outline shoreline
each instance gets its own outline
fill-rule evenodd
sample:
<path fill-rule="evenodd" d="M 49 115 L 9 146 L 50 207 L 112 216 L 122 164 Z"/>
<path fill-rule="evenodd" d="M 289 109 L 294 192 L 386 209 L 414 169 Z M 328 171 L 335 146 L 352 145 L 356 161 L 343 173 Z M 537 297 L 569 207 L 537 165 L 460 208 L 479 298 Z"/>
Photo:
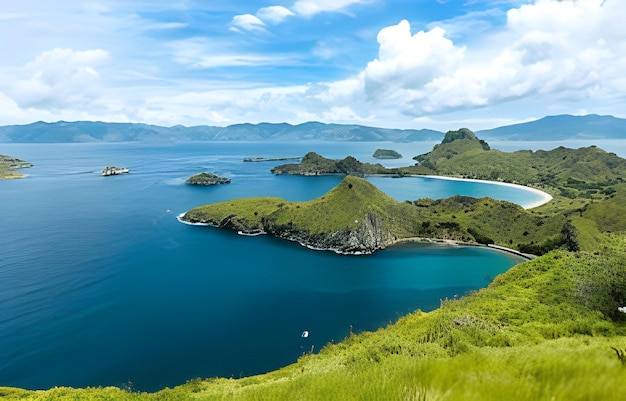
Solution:
<path fill-rule="evenodd" d="M 441 239 L 422 237 L 409 237 L 407 238 L 397 239 L 391 242 L 388 246 L 398 245 L 404 243 L 418 243 L 449 246 L 454 247 L 481 247 L 504 252 L 518 256 L 527 260 L 531 260 L 537 257 L 537 255 L 523 253 L 517 250 L 494 244 L 482 244 L 474 242 L 467 242 L 456 240 Z"/>
<path fill-rule="evenodd" d="M 518 184 L 503 182 L 486 180 L 478 179 L 473 179 L 454 177 L 447 176 L 427 175 L 416 175 L 416 177 L 422 177 L 426 178 L 459 181 L 477 182 L 482 183 L 498 185 L 511 187 L 527 191 L 535 194 L 541 197 L 541 199 L 535 202 L 531 203 L 527 205 L 519 205 L 526 209 L 530 209 L 538 207 L 547 203 L 551 201 L 554 198 L 549 194 L 536 188 L 531 187 Z"/>

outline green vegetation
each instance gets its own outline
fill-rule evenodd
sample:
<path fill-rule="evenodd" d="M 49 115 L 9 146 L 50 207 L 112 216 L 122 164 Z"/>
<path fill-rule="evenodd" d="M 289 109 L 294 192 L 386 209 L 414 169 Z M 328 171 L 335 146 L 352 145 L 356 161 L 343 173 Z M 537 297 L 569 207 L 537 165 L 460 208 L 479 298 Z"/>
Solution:
<path fill-rule="evenodd" d="M 377 149 L 373 154 L 374 159 L 375 158 L 382 159 L 398 159 L 403 157 L 401 154 L 394 150 L 386 149 Z"/>
<path fill-rule="evenodd" d="M 487 198 L 455 197 L 441 200 L 421 199 L 411 202 L 396 202 L 360 178 L 349 176 L 323 197 L 307 202 L 289 202 L 276 198 L 241 199 L 200 207 L 187 212 L 186 219 L 246 230 L 275 230 L 275 234 L 306 235 L 317 240 L 329 233 L 343 233 L 342 241 L 357 239 L 353 233 L 375 233 L 382 242 L 413 235 L 490 243 L 530 250 L 542 256 L 516 266 L 496 278 L 487 288 L 464 296 L 443 300 L 439 309 L 428 313 L 416 311 L 375 332 L 351 333 L 344 341 L 324 347 L 318 354 L 304 354 L 296 363 L 267 374 L 239 379 L 196 379 L 180 386 L 150 394 L 108 387 L 80 389 L 57 388 L 39 392 L 0 387 L 0 397 L 7 400 L 455 400 L 556 400 L 626 400 L 626 314 L 617 308 L 626 306 L 626 183 L 622 183 L 624 160 L 593 147 L 573 151 L 560 148 L 549 152 L 516 152 L 509 154 L 492 150 L 466 132 L 456 132 L 411 168 L 438 173 L 447 169 L 457 175 L 469 174 L 461 165 L 477 169 L 482 156 L 486 174 L 508 164 L 510 169 L 499 172 L 498 178 L 509 180 L 523 167 L 510 162 L 516 160 L 536 163 L 536 171 L 527 173 L 540 181 L 551 171 L 547 190 L 571 189 L 571 198 L 557 194 L 555 201 L 532 210 Z"/>
<path fill-rule="evenodd" d="M 0 179 L 7 179 L 20 178 L 24 176 L 14 170 L 23 168 L 32 167 L 32 164 L 16 158 L 4 155 L 0 155 Z"/>
<path fill-rule="evenodd" d="M 359 176 L 378 174 L 388 174 L 388 169 L 379 164 L 362 163 L 353 157 L 349 156 L 341 160 L 334 160 L 325 158 L 314 152 L 310 152 L 305 155 L 300 163 L 296 164 L 288 164 L 277 166 L 270 171 L 275 174 L 319 175 L 334 174 L 343 174 Z"/>
<path fill-rule="evenodd" d="M 190 177 L 186 181 L 187 184 L 196 185 L 211 185 L 229 183 L 232 181 L 228 178 L 220 177 L 214 174 L 203 172 Z"/>
<path fill-rule="evenodd" d="M 339 185 L 320 198 L 305 202 L 290 202 L 277 198 L 256 198 L 240 199 L 196 207 L 181 217 L 186 221 L 234 229 L 246 233 L 264 232 L 306 244 L 316 248 L 337 250 L 343 252 L 372 252 L 402 239 L 417 237 L 485 244 L 495 244 L 531 254 L 540 255 L 559 248 L 575 251 L 582 247 L 586 249 L 593 247 L 599 234 L 608 231 L 620 231 L 625 225 L 618 220 L 609 222 L 602 210 L 605 202 L 614 213 L 626 213 L 625 184 L 616 186 L 616 192 L 605 200 L 588 205 L 586 209 L 557 213 L 552 211 L 526 210 L 512 203 L 485 198 L 478 199 L 464 196 L 455 196 L 444 200 L 421 199 L 411 202 L 397 202 L 363 179 L 347 176 Z M 580 244 L 580 238 L 586 238 L 585 244 Z"/>

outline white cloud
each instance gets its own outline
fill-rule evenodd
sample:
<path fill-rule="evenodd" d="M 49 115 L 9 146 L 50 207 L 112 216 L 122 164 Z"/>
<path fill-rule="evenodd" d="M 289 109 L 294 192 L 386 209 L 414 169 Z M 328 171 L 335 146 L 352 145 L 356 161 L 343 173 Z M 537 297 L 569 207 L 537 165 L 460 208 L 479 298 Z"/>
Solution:
<path fill-rule="evenodd" d="M 343 11 L 350 6 L 356 4 L 362 4 L 371 3 L 373 0 L 297 0 L 292 8 L 297 14 L 307 17 L 309 17 L 322 12 L 338 12 Z"/>
<path fill-rule="evenodd" d="M 11 97 L 22 107 L 48 108 L 55 109 L 69 107 L 79 107 L 93 102 L 99 95 L 99 74 L 95 67 L 108 58 L 108 53 L 100 49 L 81 51 L 69 49 L 56 48 L 42 53 L 29 63 L 18 73 L 19 77 L 10 89 Z"/>
<path fill-rule="evenodd" d="M 564 1 L 540 0 L 536 3 L 510 10 L 507 15 L 507 25 L 496 36 L 490 35 L 470 47 L 458 46 L 448 38 L 444 30 L 436 26 L 429 30 L 413 34 L 407 21 L 382 29 L 378 35 L 379 55 L 351 80 L 362 83 L 346 85 L 349 80 L 324 85 L 325 91 L 314 94 L 319 100 L 353 101 L 361 97 L 368 100 L 361 105 L 372 109 L 393 107 L 403 113 L 418 116 L 489 106 L 540 96 L 558 101 L 604 99 L 608 96 L 625 97 L 626 89 L 623 73 L 626 69 L 626 38 L 615 15 L 626 15 L 626 2 L 594 0 Z"/>
<path fill-rule="evenodd" d="M 401 97 L 409 101 L 416 97 L 423 97 L 422 93 L 425 86 L 440 75 L 454 70 L 459 67 L 464 56 L 465 48 L 457 47 L 448 39 L 444 37 L 445 32 L 439 27 L 427 32 L 421 31 L 411 36 L 409 23 L 405 20 L 397 25 L 385 28 L 380 31 L 377 39 L 379 43 L 379 57 L 368 64 L 363 73 L 364 84 L 366 94 L 370 99 L 391 98 Z"/>
<path fill-rule="evenodd" d="M 260 20 L 257 16 L 250 14 L 243 14 L 234 16 L 231 23 L 231 27 L 238 31 L 240 28 L 247 31 L 265 31 L 265 26 L 264 22 Z"/>
<path fill-rule="evenodd" d="M 262 20 L 269 23 L 276 24 L 281 22 L 287 17 L 296 15 L 292 11 L 282 6 L 270 6 L 262 8 L 257 11 L 256 16 Z"/>

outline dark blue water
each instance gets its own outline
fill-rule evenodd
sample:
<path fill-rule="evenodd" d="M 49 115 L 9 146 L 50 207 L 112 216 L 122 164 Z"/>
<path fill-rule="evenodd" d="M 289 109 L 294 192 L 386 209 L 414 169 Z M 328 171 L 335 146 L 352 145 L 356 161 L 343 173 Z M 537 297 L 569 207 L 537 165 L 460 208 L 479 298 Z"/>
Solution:
<path fill-rule="evenodd" d="M 269 371 L 293 362 L 313 347 L 317 351 L 330 341 L 340 341 L 351 331 L 374 330 L 415 309 L 433 310 L 442 299 L 486 286 L 492 278 L 520 261 L 512 256 L 479 248 L 412 245 L 394 246 L 370 256 L 353 257 L 309 250 L 298 245 L 269 237 L 243 237 L 229 231 L 180 224 L 175 216 L 197 205 L 245 196 L 273 195 L 290 200 L 306 200 L 322 195 L 341 181 L 341 176 L 313 177 L 273 176 L 268 172 L 275 163 L 242 163 L 244 157 L 301 156 L 311 149 L 329 157 L 341 158 L 351 154 L 365 161 L 380 144 L 257 144 L 222 143 L 161 145 L 125 144 L 1 145 L 0 152 L 34 162 L 25 180 L 0 180 L 0 239 L 0 384 L 34 389 L 65 385 L 74 386 L 123 385 L 131 381 L 136 389 L 151 390 L 177 385 L 196 377 L 236 377 Z M 398 199 L 447 196 L 458 193 L 459 183 L 453 181 L 415 180 L 376 178 L 376 184 Z M 232 184 L 210 187 L 186 186 L 183 180 L 203 170 L 230 177 Z M 111 164 L 130 167 L 131 175 L 101 178 L 98 171 Z M 429 150 L 432 144 L 419 142 L 402 153 L 418 154 Z M 500 187 L 480 184 L 497 198 Z M 304 329 L 310 332 L 309 338 L 300 337 Z M 525 199 L 525 192 L 517 192 L 518 199 Z"/>

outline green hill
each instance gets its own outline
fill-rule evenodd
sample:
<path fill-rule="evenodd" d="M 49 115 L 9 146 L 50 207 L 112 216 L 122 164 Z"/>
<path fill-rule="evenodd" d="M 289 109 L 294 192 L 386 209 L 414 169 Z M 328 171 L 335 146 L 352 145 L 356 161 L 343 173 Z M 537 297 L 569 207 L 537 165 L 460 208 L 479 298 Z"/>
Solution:
<path fill-rule="evenodd" d="M 342 174 L 358 176 L 362 177 L 366 175 L 383 174 L 388 174 L 389 170 L 380 164 L 363 163 L 351 156 L 347 156 L 346 158 L 339 160 L 328 159 L 314 152 L 308 152 L 302 159 L 300 163 L 293 163 L 276 166 L 270 171 L 274 174 L 289 174 L 310 176 L 315 175 Z"/>

